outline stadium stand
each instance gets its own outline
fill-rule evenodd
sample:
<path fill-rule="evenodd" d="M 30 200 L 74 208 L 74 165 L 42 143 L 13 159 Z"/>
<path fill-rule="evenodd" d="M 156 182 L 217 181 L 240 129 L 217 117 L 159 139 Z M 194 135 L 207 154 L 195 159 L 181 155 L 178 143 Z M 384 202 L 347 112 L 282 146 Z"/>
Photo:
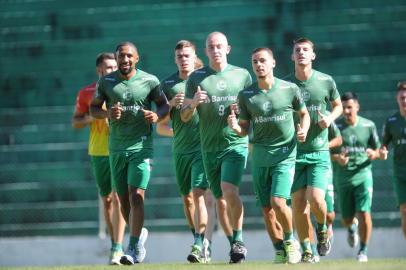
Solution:
<path fill-rule="evenodd" d="M 117 43 L 126 40 L 133 41 L 138 47 L 141 55 L 140 68 L 157 75 L 161 80 L 176 69 L 173 60 L 173 47 L 178 39 L 189 39 L 197 42 L 201 59 L 206 60 L 203 54 L 204 39 L 208 33 L 217 30 L 226 33 L 233 48 L 229 59 L 231 63 L 250 69 L 250 53 L 255 47 L 268 46 L 274 50 L 277 63 L 276 75 L 281 77 L 292 71 L 294 65 L 290 60 L 292 39 L 304 35 L 315 42 L 318 57 L 315 68 L 334 76 L 341 93 L 351 89 L 359 94 L 363 115 L 374 120 L 379 130 L 387 116 L 396 110 L 394 95 L 396 81 L 405 79 L 406 41 L 406 3 L 401 0 L 364 0 L 342 1 L 310 0 L 276 1 L 258 0 L 212 0 L 192 1 L 178 0 L 136 1 L 126 0 L 115 2 L 103 0 L 66 1 L 60 0 L 0 0 L 1 9 L 0 14 L 0 86 L 2 97 L 0 104 L 0 236 L 51 235 L 98 233 L 97 194 L 87 155 L 87 132 L 72 130 L 70 122 L 77 90 L 97 79 L 94 69 L 94 59 L 100 51 L 112 51 Z M 185 230 L 186 226 L 172 168 L 170 140 L 154 135 L 156 145 L 153 175 L 147 195 L 146 206 L 146 225 L 152 230 Z M 391 184 L 391 162 L 375 162 L 374 224 L 378 226 L 396 226 L 400 224 Z M 248 169 L 241 188 L 246 214 L 246 228 L 263 228 L 260 210 L 256 205 Z"/>

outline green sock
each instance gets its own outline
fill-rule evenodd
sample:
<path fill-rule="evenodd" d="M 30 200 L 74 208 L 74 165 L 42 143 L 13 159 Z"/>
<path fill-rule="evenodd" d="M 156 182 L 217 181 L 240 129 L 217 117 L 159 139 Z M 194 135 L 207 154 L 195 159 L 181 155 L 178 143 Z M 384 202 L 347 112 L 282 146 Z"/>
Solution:
<path fill-rule="evenodd" d="M 360 248 L 359 253 L 367 254 L 368 248 L 367 244 L 362 242 L 360 242 Z"/>
<path fill-rule="evenodd" d="M 196 245 L 200 247 L 204 247 L 203 246 L 204 233 L 200 234 L 199 233 L 195 233 L 195 240 L 194 245 Z"/>
<path fill-rule="evenodd" d="M 230 246 L 232 246 L 233 241 L 233 237 L 234 236 L 230 235 L 228 236 L 227 237 L 227 238 L 229 242 Z"/>
<path fill-rule="evenodd" d="M 317 231 L 326 231 L 327 230 L 327 226 L 325 222 L 322 224 L 317 223 Z"/>
<path fill-rule="evenodd" d="M 242 234 L 242 230 L 233 230 L 233 242 L 243 242 Z"/>
<path fill-rule="evenodd" d="M 303 251 L 304 252 L 306 251 L 312 253 L 312 251 L 311 244 L 309 240 L 304 240 L 304 241 L 300 243 Z"/>
<path fill-rule="evenodd" d="M 314 255 L 318 255 L 317 246 L 317 244 L 315 243 L 311 243 L 312 254 Z"/>
<path fill-rule="evenodd" d="M 115 251 L 119 251 L 123 250 L 122 244 L 120 243 L 114 243 L 113 242 L 112 247 L 111 249 Z"/>
<path fill-rule="evenodd" d="M 293 234 L 293 232 L 284 232 L 284 241 L 289 240 L 293 240 L 294 239 Z"/>
<path fill-rule="evenodd" d="M 190 228 L 191 231 L 194 237 L 195 234 L 195 229 L 194 228 Z"/>
<path fill-rule="evenodd" d="M 134 250 L 135 248 L 138 244 L 139 240 L 139 237 L 134 236 L 130 236 L 130 238 L 129 247 L 133 248 Z"/>
<path fill-rule="evenodd" d="M 283 241 L 279 241 L 275 243 L 273 243 L 273 245 L 275 250 L 284 250 L 284 246 Z"/>

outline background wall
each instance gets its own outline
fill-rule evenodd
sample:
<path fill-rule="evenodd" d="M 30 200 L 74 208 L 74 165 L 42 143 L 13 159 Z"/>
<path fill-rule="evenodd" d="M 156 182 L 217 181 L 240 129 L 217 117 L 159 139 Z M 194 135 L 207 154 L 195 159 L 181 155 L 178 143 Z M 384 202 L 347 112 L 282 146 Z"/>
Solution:
<path fill-rule="evenodd" d="M 141 58 L 139 67 L 163 79 L 177 69 L 173 61 L 173 47 L 179 39 L 190 39 L 197 44 L 201 58 L 207 62 L 203 52 L 205 38 L 211 31 L 222 31 L 227 35 L 232 46 L 229 62 L 250 69 L 250 53 L 255 47 L 268 46 L 274 50 L 277 63 L 276 76 L 282 77 L 292 71 L 293 65 L 290 59 L 293 39 L 304 35 L 315 42 L 317 57 L 315 68 L 333 76 L 341 93 L 350 90 L 357 92 L 360 98 L 361 115 L 374 120 L 380 130 L 385 118 L 396 111 L 395 94 L 397 81 L 406 79 L 404 64 L 406 60 L 406 3 L 401 0 L 364 0 L 342 1 L 314 0 L 271 1 L 261 0 L 212 0 L 194 1 L 180 0 L 130 1 L 87 0 L 77 1 L 49 0 L 0 0 L 0 89 L 1 93 L 0 108 L 0 236 L 96 234 L 98 227 L 97 194 L 87 155 L 88 130 L 72 130 L 70 123 L 77 91 L 97 79 L 95 72 L 95 57 L 101 51 L 112 51 L 119 42 L 129 40 L 138 46 Z M 171 140 L 156 135 L 154 169 L 146 202 L 146 225 L 153 231 L 186 230 L 186 225 L 173 174 L 170 148 Z M 374 163 L 375 189 L 373 206 L 375 226 L 400 226 L 400 221 L 391 184 L 391 161 Z M 260 210 L 255 204 L 248 168 L 241 189 L 246 212 L 245 227 L 249 229 L 263 228 Z"/>

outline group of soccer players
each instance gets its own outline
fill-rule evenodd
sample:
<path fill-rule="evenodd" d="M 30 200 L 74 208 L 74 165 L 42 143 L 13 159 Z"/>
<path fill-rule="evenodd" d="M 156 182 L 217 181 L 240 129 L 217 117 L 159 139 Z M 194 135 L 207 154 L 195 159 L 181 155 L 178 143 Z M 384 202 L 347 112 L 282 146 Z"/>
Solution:
<path fill-rule="evenodd" d="M 109 160 L 113 188 L 103 190 L 103 184 L 98 184 L 101 197 L 116 191 L 122 214 L 129 227 L 130 241 L 125 254 L 122 248 L 122 226 L 111 226 L 112 246 L 111 264 L 130 264 L 143 262 L 146 252 L 144 245 L 148 232 L 144 227 L 144 196 L 149 182 L 153 153 L 152 124 L 157 122 L 157 132 L 164 136 L 173 136 L 173 157 L 178 187 L 183 199 L 185 215 L 194 237 L 192 249 L 186 259 L 192 263 L 208 263 L 211 257 L 211 233 L 214 222 L 213 195 L 219 221 L 230 244 L 230 263 L 239 263 L 245 260 L 247 253 L 242 234 L 244 210 L 239 194 L 239 187 L 247 161 L 249 137 L 251 145 L 252 179 L 257 200 L 262 209 L 265 226 L 275 249 L 275 263 L 313 263 L 330 252 L 332 236 L 331 224 L 334 218 L 332 172 L 333 164 L 343 223 L 347 227 L 350 245 L 356 246 L 359 232 L 360 244 L 357 261 L 367 262 L 367 248 L 372 229 L 371 215 L 372 187 L 371 160 L 386 159 L 388 154 L 387 146 L 392 141 L 396 156 L 402 156 L 406 139 L 406 83 L 399 85 L 398 100 L 400 112 L 387 120 L 382 148 L 374 123 L 358 115 L 359 103 L 355 93 L 347 92 L 341 97 L 331 76 L 312 69 L 312 64 L 316 57 L 313 43 L 303 37 L 294 41 L 292 56 L 296 71 L 282 80 L 273 76 L 276 62 L 270 48 L 256 48 L 251 55 L 251 62 L 257 81 L 253 83 L 249 72 L 245 69 L 228 64 L 227 57 L 231 50 L 225 35 L 214 31 L 207 36 L 205 50 L 209 64 L 203 68 L 194 44 L 186 40 L 179 41 L 175 47 L 175 59 L 178 69 L 174 74 L 161 82 L 154 76 L 136 68 L 139 58 L 136 46 L 129 42 L 120 43 L 114 51 L 118 69 L 102 76 L 96 86 L 92 85 L 93 99 L 86 99 L 87 109 L 78 105 L 73 119 L 88 118 L 86 124 L 94 123 L 93 119 L 108 119 L 109 141 Z M 402 165 L 405 160 L 397 158 L 395 164 L 396 187 L 404 228 L 406 205 L 405 182 Z M 95 172 L 101 168 L 92 156 Z M 311 220 L 311 212 L 316 222 L 316 235 Z M 156 104 L 156 112 L 151 110 L 152 101 Z M 294 228 L 299 239 L 300 246 L 294 236 Z M 343 117 L 334 122 L 344 112 Z"/>

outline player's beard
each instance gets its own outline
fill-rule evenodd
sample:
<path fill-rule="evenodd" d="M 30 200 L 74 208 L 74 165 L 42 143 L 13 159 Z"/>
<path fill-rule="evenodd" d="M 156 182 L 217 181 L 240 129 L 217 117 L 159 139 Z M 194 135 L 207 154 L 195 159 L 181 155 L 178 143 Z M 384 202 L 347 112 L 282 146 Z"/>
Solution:
<path fill-rule="evenodd" d="M 133 69 L 133 68 L 131 65 L 128 69 L 124 69 L 124 70 L 121 68 L 119 68 L 119 72 L 123 75 L 127 75 L 131 73 Z"/>

